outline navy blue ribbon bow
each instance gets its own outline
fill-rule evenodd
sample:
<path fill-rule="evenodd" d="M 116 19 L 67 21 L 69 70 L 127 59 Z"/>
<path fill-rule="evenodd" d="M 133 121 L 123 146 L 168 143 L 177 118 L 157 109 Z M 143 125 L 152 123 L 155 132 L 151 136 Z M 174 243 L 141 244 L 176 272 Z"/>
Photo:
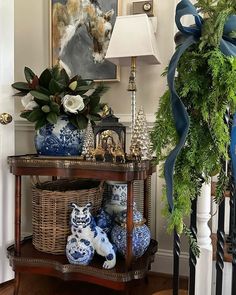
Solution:
<path fill-rule="evenodd" d="M 178 47 L 170 62 L 168 70 L 167 80 L 171 95 L 171 104 L 175 126 L 179 137 L 179 141 L 175 148 L 171 151 L 166 160 L 164 168 L 164 173 L 167 189 L 167 198 L 170 212 L 172 211 L 174 206 L 173 201 L 173 179 L 174 167 L 177 157 L 185 143 L 187 136 L 190 122 L 188 114 L 184 105 L 176 91 L 174 82 L 175 78 L 176 69 L 180 58 L 187 48 L 198 41 L 201 36 L 201 29 L 203 24 L 203 20 L 192 3 L 187 0 L 181 0 L 176 8 L 176 14 L 175 21 L 179 30 L 186 38 L 182 45 Z M 231 16 L 229 16 L 225 24 L 222 38 L 220 42 L 220 49 L 226 56 L 236 56 L 236 39 L 230 37 L 230 33 L 236 30 L 236 14 Z M 190 27 L 183 26 L 181 22 L 181 18 L 186 15 L 193 15 L 195 20 L 195 25 Z"/>

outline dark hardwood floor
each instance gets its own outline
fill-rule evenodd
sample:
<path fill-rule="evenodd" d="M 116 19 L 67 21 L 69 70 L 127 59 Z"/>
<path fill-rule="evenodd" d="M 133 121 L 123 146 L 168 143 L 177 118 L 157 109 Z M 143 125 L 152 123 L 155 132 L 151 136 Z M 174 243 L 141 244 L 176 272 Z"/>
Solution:
<path fill-rule="evenodd" d="M 79 295 L 90 295 L 94 294 L 99 295 L 123 295 L 123 292 L 116 291 L 95 285 L 79 282 L 65 282 L 57 278 L 37 275 L 21 274 L 21 282 L 19 295 L 70 295 L 74 294 Z M 147 283 L 146 281 L 136 282 L 132 288 L 132 294 L 137 295 L 151 295 L 161 290 L 171 289 L 172 282 L 170 276 L 162 274 L 158 274 L 149 272 Z M 9 282 L 2 285 L 0 285 L 0 295 L 13 295 L 13 282 Z M 187 290 L 187 279 L 182 278 L 180 281 L 180 288 Z M 161 292 L 160 295 L 169 294 L 171 295 L 171 292 Z"/>

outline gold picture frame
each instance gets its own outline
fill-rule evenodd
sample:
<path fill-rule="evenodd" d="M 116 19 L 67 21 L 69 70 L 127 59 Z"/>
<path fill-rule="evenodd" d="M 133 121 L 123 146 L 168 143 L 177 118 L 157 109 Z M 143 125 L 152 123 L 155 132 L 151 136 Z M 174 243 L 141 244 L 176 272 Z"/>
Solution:
<path fill-rule="evenodd" d="M 100 0 L 96 1 L 84 0 L 49 0 L 50 18 L 50 63 L 52 67 L 60 60 L 65 68 L 69 69 L 72 76 L 77 75 L 81 75 L 83 79 L 91 79 L 97 81 L 120 81 L 120 71 L 119 67 L 104 59 L 110 36 L 115 22 L 116 16 L 121 14 L 121 0 Z"/>

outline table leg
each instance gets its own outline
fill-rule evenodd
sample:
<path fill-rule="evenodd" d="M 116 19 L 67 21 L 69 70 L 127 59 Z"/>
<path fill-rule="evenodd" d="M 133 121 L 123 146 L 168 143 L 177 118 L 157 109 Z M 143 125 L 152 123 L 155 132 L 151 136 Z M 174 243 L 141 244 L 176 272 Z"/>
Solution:
<path fill-rule="evenodd" d="M 20 273 L 16 272 L 15 275 L 14 291 L 14 295 L 18 295 L 19 293 L 20 278 Z"/>
<path fill-rule="evenodd" d="M 127 205 L 127 243 L 126 262 L 126 267 L 129 268 L 130 268 L 132 260 L 132 244 L 133 226 L 133 203 L 134 199 L 133 192 L 133 180 L 132 182 L 128 182 L 128 186 Z"/>
<path fill-rule="evenodd" d="M 20 248 L 21 230 L 21 176 L 15 176 L 15 253 L 18 257 L 20 254 Z"/>
<path fill-rule="evenodd" d="M 21 176 L 15 176 L 15 254 L 16 256 L 20 256 L 20 252 L 21 232 Z M 20 273 L 16 272 L 15 273 L 15 278 L 14 295 L 18 295 L 19 290 L 20 278 Z"/>
<path fill-rule="evenodd" d="M 150 205 L 151 207 L 150 201 L 151 195 L 150 197 L 151 193 L 151 176 L 148 176 L 144 181 L 144 211 L 143 210 L 144 214 L 144 218 L 146 219 L 148 226 L 150 226 L 149 221 L 149 208 L 151 208 Z"/>

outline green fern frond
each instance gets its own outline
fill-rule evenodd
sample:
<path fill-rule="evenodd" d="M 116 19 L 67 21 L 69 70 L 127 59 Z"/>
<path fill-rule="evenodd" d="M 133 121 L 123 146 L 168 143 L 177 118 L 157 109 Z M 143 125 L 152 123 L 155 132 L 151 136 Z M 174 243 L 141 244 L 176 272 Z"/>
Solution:
<path fill-rule="evenodd" d="M 199 257 L 200 255 L 200 249 L 197 243 L 196 237 L 195 239 L 190 229 L 184 224 L 183 229 L 183 231 L 185 235 L 188 239 L 188 240 L 191 250 L 195 257 Z"/>

